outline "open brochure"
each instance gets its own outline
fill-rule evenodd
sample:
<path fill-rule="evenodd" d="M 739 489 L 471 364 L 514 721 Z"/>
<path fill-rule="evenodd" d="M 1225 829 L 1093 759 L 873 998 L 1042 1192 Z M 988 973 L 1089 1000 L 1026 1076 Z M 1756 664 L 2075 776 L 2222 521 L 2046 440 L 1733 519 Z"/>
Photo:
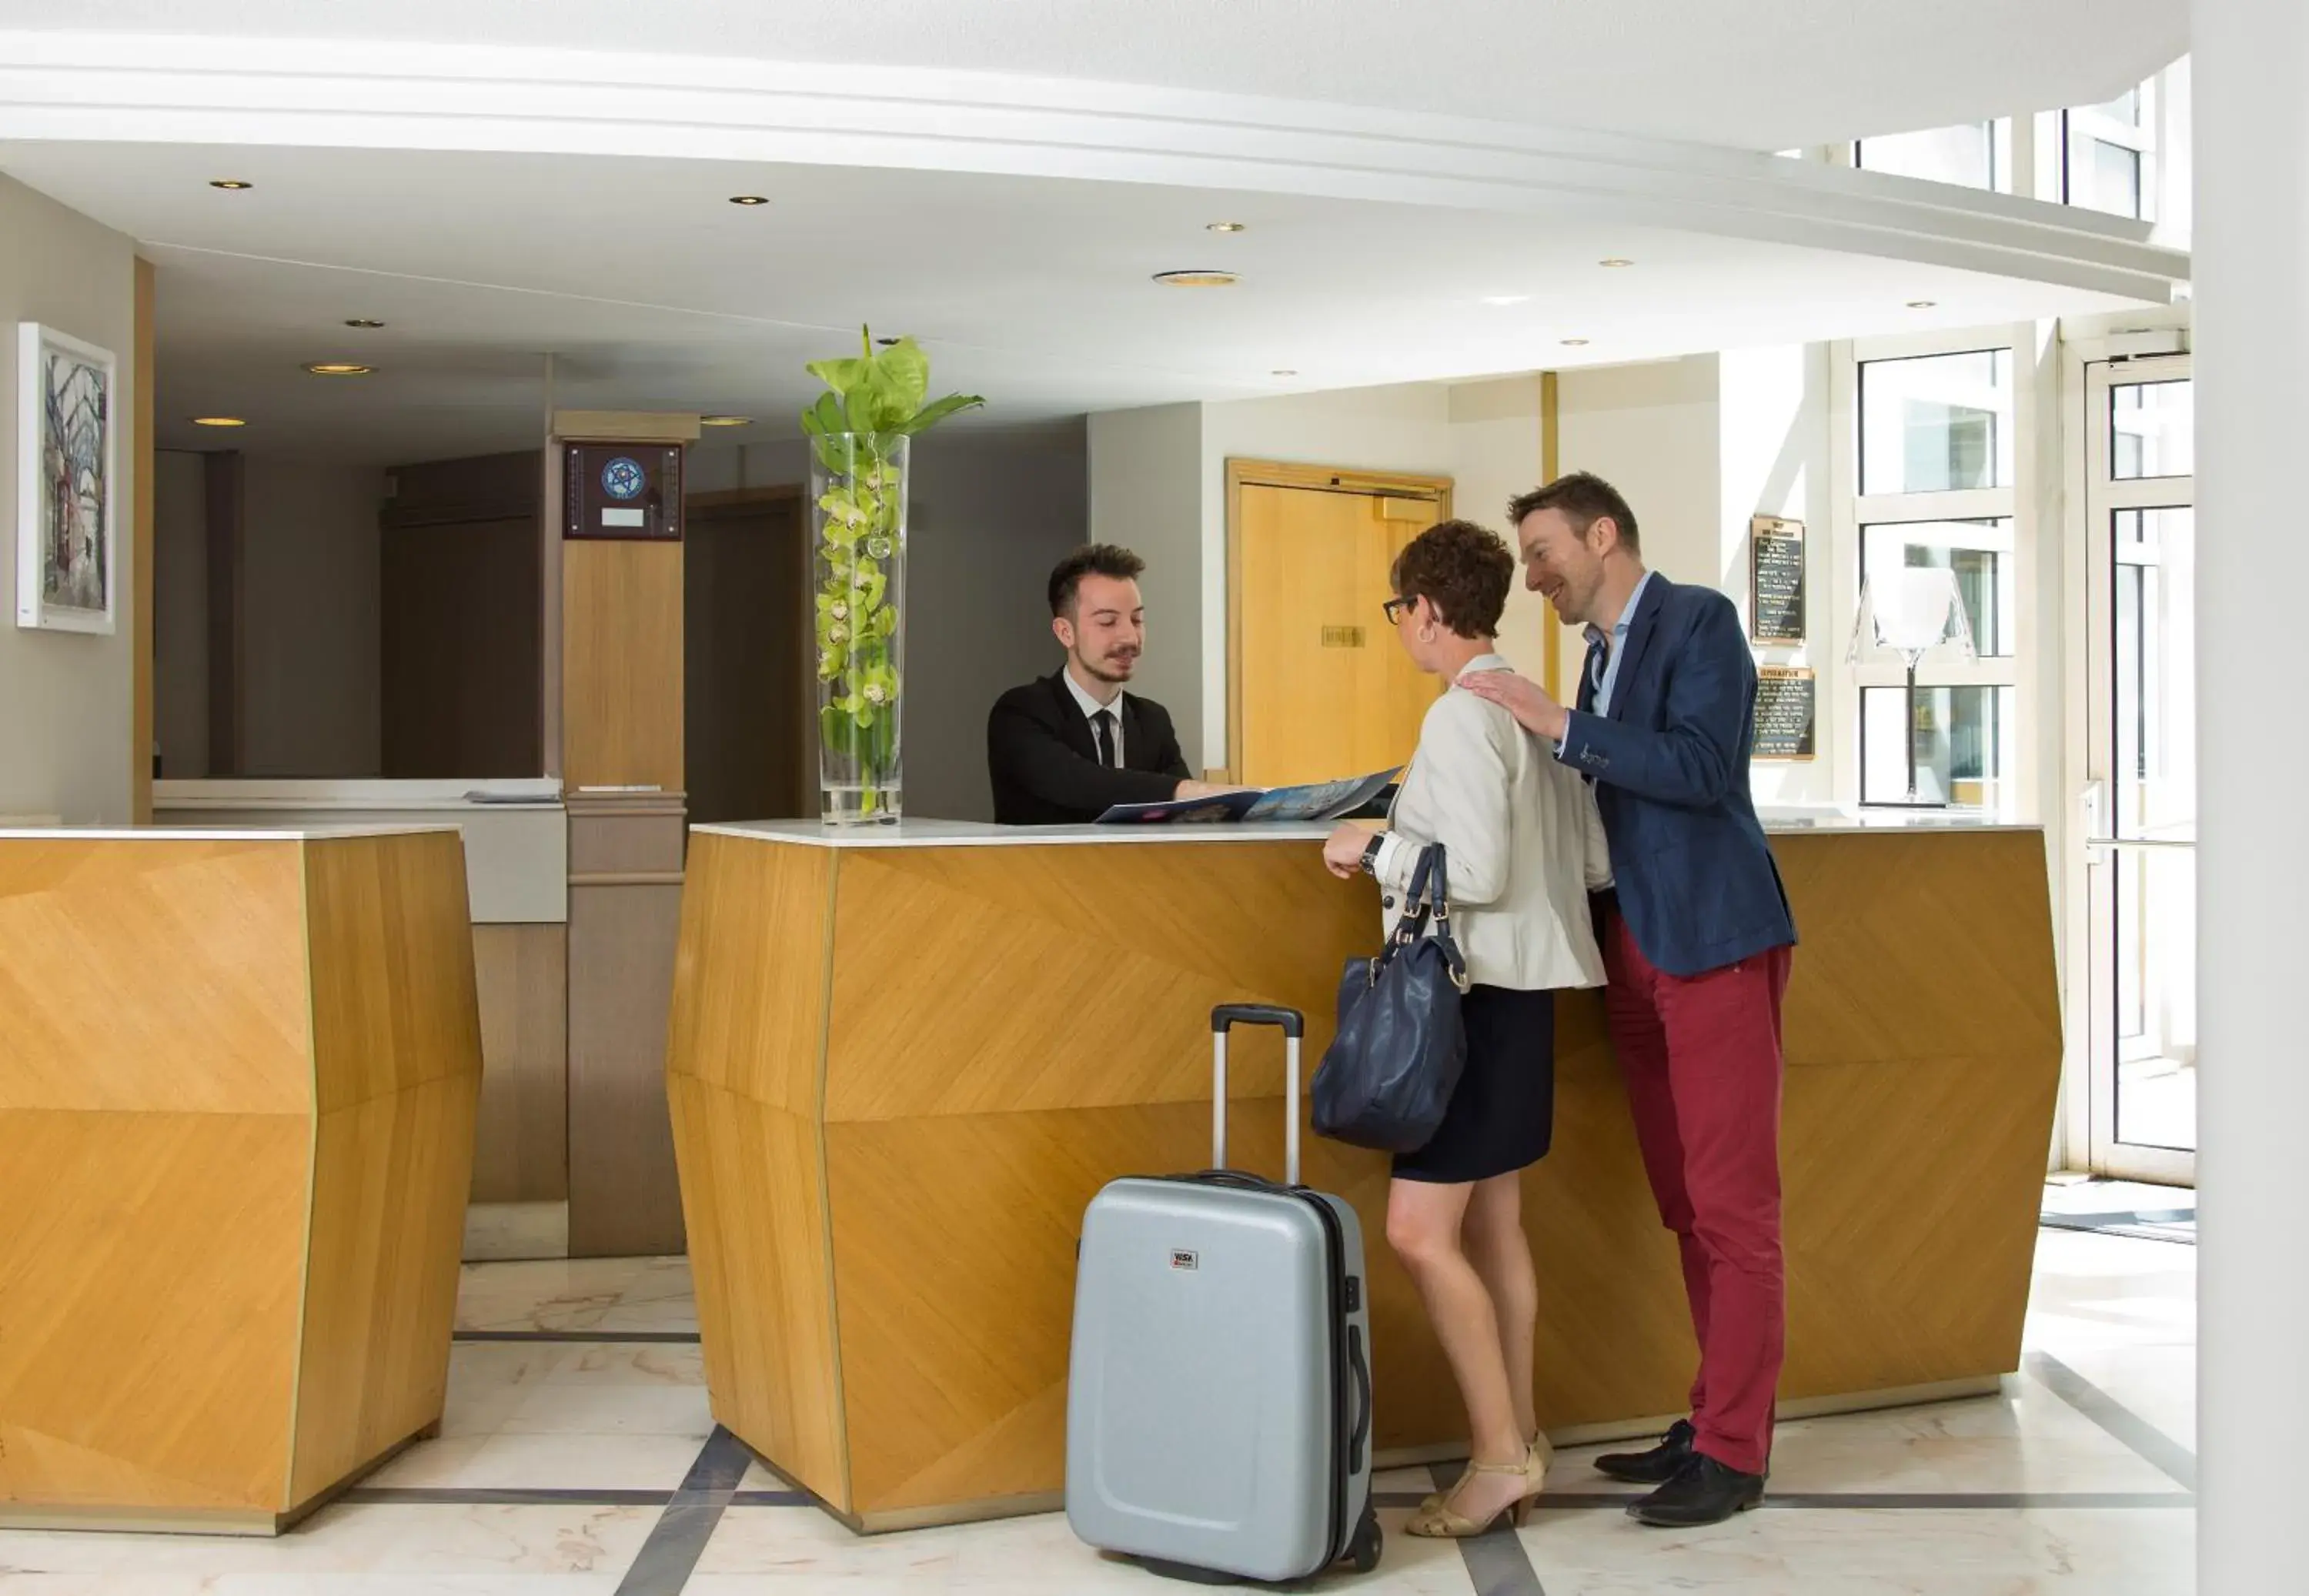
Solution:
<path fill-rule="evenodd" d="M 1224 822 L 1304 824 L 1341 819 L 1372 812 L 1399 772 L 1399 767 L 1359 777 L 1326 782 L 1218 794 L 1211 797 L 1113 806 L 1098 817 L 1101 824 L 1220 823 Z"/>

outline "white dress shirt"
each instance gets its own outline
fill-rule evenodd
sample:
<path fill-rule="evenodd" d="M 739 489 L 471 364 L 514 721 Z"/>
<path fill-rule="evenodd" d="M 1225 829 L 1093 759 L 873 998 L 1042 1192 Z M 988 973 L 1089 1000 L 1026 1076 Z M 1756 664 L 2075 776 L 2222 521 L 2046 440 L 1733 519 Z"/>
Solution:
<path fill-rule="evenodd" d="M 1103 712 L 1109 716 L 1114 769 L 1125 768 L 1121 706 L 1122 688 L 1115 686 L 1112 703 L 1103 704 L 1084 688 L 1069 669 L 1062 672 L 1063 678 L 1074 699 L 1089 722 L 1094 746 L 1098 745 L 1097 717 Z"/>

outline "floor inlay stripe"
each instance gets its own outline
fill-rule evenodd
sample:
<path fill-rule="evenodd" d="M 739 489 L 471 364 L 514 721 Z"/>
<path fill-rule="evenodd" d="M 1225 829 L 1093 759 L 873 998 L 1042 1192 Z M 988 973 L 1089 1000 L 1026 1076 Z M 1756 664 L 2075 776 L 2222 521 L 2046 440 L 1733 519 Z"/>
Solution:
<path fill-rule="evenodd" d="M 2023 1364 L 2031 1376 L 2137 1454 L 2190 1491 L 2196 1490 L 2197 1461 L 2195 1454 L 2049 1353 L 2037 1351 L 2027 1354 Z"/>
<path fill-rule="evenodd" d="M 453 1332 L 453 1341 L 469 1342 L 524 1342 L 632 1344 L 700 1344 L 699 1332 L 664 1331 L 542 1330 L 460 1330 Z"/>
<path fill-rule="evenodd" d="M 1545 1596 L 1544 1590 L 1518 1534 L 1503 1515 L 1496 1525 L 1481 1535 L 1457 1542 L 1475 1596 Z M 1438 1488 L 1448 1491 L 1457 1483 L 1460 1473 L 1457 1464 L 1435 1464 L 1431 1471 Z M 1421 1497 L 1412 1497 L 1409 1505 L 1415 1505 Z"/>
<path fill-rule="evenodd" d="M 752 1463 L 752 1454 L 734 1435 L 717 1425 L 680 1487 L 672 1495 L 635 1561 L 617 1588 L 616 1596 L 678 1596 L 687 1584 L 723 1514 Z"/>

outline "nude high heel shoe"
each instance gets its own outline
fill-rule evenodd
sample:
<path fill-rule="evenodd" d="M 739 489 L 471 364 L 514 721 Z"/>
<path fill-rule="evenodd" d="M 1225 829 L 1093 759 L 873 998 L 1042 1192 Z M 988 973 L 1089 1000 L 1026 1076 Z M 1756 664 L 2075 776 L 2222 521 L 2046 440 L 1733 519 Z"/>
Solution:
<path fill-rule="evenodd" d="M 1530 1467 L 1530 1458 L 1535 1454 L 1538 1464 L 1534 1477 L 1544 1480 L 1545 1473 L 1552 1462 L 1552 1446 L 1544 1432 L 1541 1430 L 1529 1444 L 1526 1460 L 1526 1469 Z M 1461 1477 L 1449 1488 L 1429 1493 L 1421 1502 L 1418 1511 L 1430 1514 L 1439 1507 L 1466 1482 L 1467 1471 L 1464 1470 Z"/>
<path fill-rule="evenodd" d="M 1544 1436 L 1531 1444 L 1522 1462 L 1515 1464 L 1495 1464 L 1470 1462 L 1460 1483 L 1477 1474 L 1518 1475 L 1524 1480 L 1526 1491 L 1484 1521 L 1468 1520 L 1449 1505 L 1459 1485 L 1423 1504 L 1405 1523 L 1405 1533 L 1423 1538 L 1467 1539 L 1487 1532 L 1504 1514 L 1518 1529 L 1526 1522 L 1531 1505 L 1543 1492 L 1549 1454 Z"/>

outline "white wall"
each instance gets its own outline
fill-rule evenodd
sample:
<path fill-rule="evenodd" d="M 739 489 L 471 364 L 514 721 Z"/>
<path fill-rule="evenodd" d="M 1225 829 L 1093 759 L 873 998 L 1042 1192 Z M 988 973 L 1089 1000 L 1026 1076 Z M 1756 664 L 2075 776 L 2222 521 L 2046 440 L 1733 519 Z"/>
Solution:
<path fill-rule="evenodd" d="M 1020 432 L 980 429 L 931 434 L 915 444 L 909 500 L 905 694 L 902 737 L 906 811 L 925 817 L 990 820 L 993 815 L 984 741 L 988 713 L 1002 691 L 1056 669 L 1059 651 L 1051 633 L 1045 593 L 1051 569 L 1089 535 L 1087 429 L 1078 424 Z M 808 445 L 794 440 L 749 445 L 693 448 L 688 462 L 687 487 L 697 493 L 808 482 Z"/>
<path fill-rule="evenodd" d="M 370 468 L 251 455 L 246 461 L 243 536 L 244 774 L 248 776 L 359 778 L 381 772 L 380 541 L 381 473 Z"/>
<path fill-rule="evenodd" d="M 205 777 L 209 767 L 209 656 L 206 548 L 205 455 L 196 452 L 170 450 L 157 452 L 155 493 L 155 735 L 161 749 L 161 774 L 171 780 Z"/>
<path fill-rule="evenodd" d="M 133 241 L 0 175 L 0 332 L 6 339 L 0 373 L 0 812 L 60 815 L 69 824 L 127 824 L 131 819 L 134 603 L 134 508 L 137 470 L 131 421 L 134 412 L 134 261 Z M 104 636 L 16 627 L 18 373 L 16 323 L 35 321 L 110 351 L 118 362 L 115 398 L 116 631 Z"/>
<path fill-rule="evenodd" d="M 1514 529 L 1508 524 L 1507 507 L 1511 498 L 1541 484 L 1543 447 L 1542 384 L 1537 373 L 1520 376 L 1453 386 L 1449 392 L 1449 412 L 1454 449 L 1454 515 L 1496 530 L 1512 548 L 1515 545 Z M 1500 635 L 1500 651 L 1521 673 L 1544 680 L 1549 608 L 1543 598 L 1525 588 L 1519 565 L 1503 616 Z"/>

